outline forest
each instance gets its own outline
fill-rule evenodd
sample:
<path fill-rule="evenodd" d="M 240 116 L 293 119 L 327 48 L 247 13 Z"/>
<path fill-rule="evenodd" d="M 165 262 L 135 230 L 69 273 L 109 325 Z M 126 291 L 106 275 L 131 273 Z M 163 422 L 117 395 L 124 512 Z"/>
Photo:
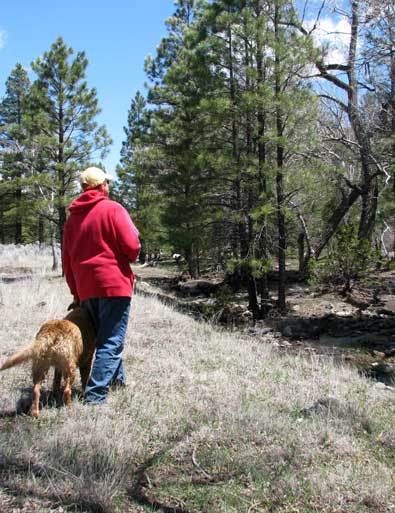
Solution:
<path fill-rule="evenodd" d="M 351 287 L 351 279 L 394 260 L 395 203 L 395 8 L 391 0 L 355 0 L 294 3 L 288 0 L 176 0 L 174 13 L 166 22 L 167 34 L 145 62 L 146 86 L 132 97 L 112 197 L 127 208 L 140 231 L 142 243 L 141 261 L 150 260 L 161 251 L 181 254 L 190 277 L 195 278 L 208 271 L 225 271 L 248 289 L 249 307 L 255 318 L 264 318 L 269 307 L 268 275 L 277 272 L 279 310 L 285 310 L 287 271 L 292 270 L 328 281 L 340 280 L 345 291 Z M 96 118 L 100 111 L 96 90 L 86 83 L 87 57 L 83 51 L 76 52 L 59 37 L 49 50 L 31 64 L 35 79 L 31 82 L 25 69 L 17 62 L 6 83 L 6 92 L 0 103 L 0 244 L 61 244 L 68 203 L 79 193 L 78 173 L 89 164 L 100 164 L 112 142 L 105 126 L 100 126 Z"/>

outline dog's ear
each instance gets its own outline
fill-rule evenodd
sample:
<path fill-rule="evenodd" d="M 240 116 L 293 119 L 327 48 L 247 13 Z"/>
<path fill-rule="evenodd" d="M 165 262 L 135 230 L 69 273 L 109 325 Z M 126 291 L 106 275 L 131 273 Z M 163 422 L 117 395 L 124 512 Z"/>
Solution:
<path fill-rule="evenodd" d="M 73 301 L 69 306 L 68 305 L 67 311 L 73 310 L 79 306 L 79 304 Z"/>

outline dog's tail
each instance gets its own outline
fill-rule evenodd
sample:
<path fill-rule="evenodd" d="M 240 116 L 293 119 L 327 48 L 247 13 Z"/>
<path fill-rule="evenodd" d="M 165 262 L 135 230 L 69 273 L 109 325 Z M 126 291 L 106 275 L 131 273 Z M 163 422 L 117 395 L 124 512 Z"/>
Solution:
<path fill-rule="evenodd" d="M 12 355 L 4 362 L 0 368 L 0 371 L 3 370 L 10 368 L 23 362 L 32 358 L 33 352 L 33 348 L 34 344 L 30 344 Z"/>

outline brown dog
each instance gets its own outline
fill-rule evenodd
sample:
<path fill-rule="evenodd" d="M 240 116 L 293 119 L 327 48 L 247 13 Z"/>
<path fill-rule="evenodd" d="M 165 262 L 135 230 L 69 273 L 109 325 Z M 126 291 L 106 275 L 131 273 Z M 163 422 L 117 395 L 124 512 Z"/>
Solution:
<path fill-rule="evenodd" d="M 96 345 L 96 334 L 89 314 L 80 307 L 76 307 L 62 320 L 54 320 L 46 322 L 40 329 L 33 343 L 23 348 L 7 359 L 0 369 L 1 371 L 28 360 L 32 360 L 33 394 L 33 400 L 31 408 L 31 415 L 37 417 L 39 413 L 40 390 L 42 382 L 51 366 L 55 366 L 55 373 L 53 387 L 54 392 L 60 390 L 62 375 L 65 381 L 63 394 L 65 405 L 71 405 L 71 387 L 75 379 L 77 365 L 80 369 L 82 387 L 84 391 L 90 374 L 92 361 Z"/>

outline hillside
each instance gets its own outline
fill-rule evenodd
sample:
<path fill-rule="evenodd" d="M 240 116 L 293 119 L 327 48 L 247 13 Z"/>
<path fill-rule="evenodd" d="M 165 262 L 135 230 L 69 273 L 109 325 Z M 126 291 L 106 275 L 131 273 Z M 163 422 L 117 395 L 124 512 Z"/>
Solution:
<path fill-rule="evenodd" d="M 395 453 L 394 392 L 359 376 L 355 369 L 335 364 L 332 358 L 305 352 L 289 354 L 281 351 L 270 333 L 257 337 L 222 331 L 208 324 L 200 323 L 153 298 L 137 294 L 134 299 L 124 356 L 129 387 L 111 394 L 108 409 L 88 408 L 79 401 L 77 382 L 72 408 L 56 407 L 49 393 L 37 421 L 23 414 L 29 401 L 31 379 L 29 366 L 20 366 L 1 373 L 0 412 L 0 511 L 5 513 L 40 512 L 140 512 L 156 510 L 166 512 L 263 512 L 390 512 L 395 510 L 394 462 Z M 0 281 L 0 310 L 2 321 L 0 340 L 0 360 L 32 339 L 42 321 L 63 316 L 71 299 L 62 278 L 33 272 L 29 279 L 9 282 Z"/>

